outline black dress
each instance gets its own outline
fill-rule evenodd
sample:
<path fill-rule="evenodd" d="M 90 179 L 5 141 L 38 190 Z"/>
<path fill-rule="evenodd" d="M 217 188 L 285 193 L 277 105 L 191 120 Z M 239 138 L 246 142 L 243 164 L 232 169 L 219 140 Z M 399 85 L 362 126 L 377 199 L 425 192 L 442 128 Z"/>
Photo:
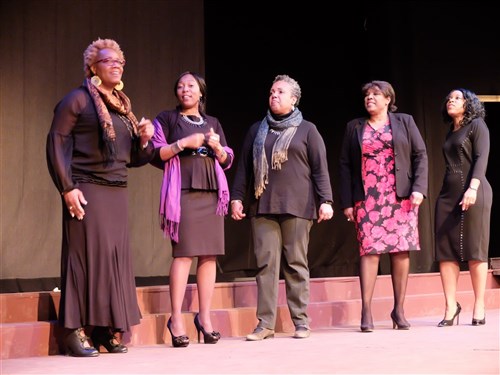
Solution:
<path fill-rule="evenodd" d="M 85 217 L 81 221 L 71 217 L 62 198 L 62 213 L 61 296 L 58 320 L 62 326 L 71 329 L 88 326 L 109 326 L 123 332 L 130 331 L 130 327 L 140 323 L 141 313 L 138 306 L 129 240 L 127 180 L 129 167 L 136 167 L 147 164 L 153 155 L 152 143 L 144 150 L 140 147 L 138 138 L 132 136 L 126 118 L 110 111 L 116 135 L 115 143 L 117 154 L 114 161 L 109 163 L 104 161 L 102 134 L 95 107 L 86 89 L 82 87 L 66 95 L 56 107 L 46 146 L 48 168 L 55 185 L 60 193 L 77 188 L 81 190 L 88 203 L 85 207 Z"/>
<path fill-rule="evenodd" d="M 450 131 L 447 136 L 443 148 L 446 169 L 442 187 L 436 203 L 435 218 L 435 257 L 437 261 L 453 261 L 464 262 L 472 260 L 488 261 L 488 253 L 490 230 L 490 221 L 492 201 L 492 189 L 485 176 L 486 172 L 490 145 L 489 131 L 483 119 L 477 118 L 456 131 Z M 469 186 L 472 178 L 476 178 L 481 181 L 477 193 L 477 201 L 466 211 L 462 211 L 460 203 L 465 192 Z"/>

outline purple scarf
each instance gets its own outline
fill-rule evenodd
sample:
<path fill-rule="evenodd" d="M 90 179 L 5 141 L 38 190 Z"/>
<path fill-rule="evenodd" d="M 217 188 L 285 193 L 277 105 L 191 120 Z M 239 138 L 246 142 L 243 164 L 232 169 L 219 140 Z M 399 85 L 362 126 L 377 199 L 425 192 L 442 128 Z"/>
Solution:
<path fill-rule="evenodd" d="M 160 193 L 160 205 L 159 209 L 160 221 L 160 226 L 164 233 L 164 237 L 168 237 L 173 241 L 178 242 L 178 232 L 179 228 L 181 207 L 180 206 L 181 187 L 180 164 L 180 160 L 178 155 L 176 155 L 165 162 L 163 177 Z M 229 197 L 229 192 L 227 180 L 224 171 L 217 160 L 215 158 L 215 170 L 218 187 L 218 202 L 216 212 L 217 215 L 223 216 L 228 213 Z M 156 148 L 168 145 L 166 141 L 160 122 L 156 118 L 153 122 L 155 130 L 152 140 L 154 147 Z M 229 165 L 224 169 L 228 169 L 231 165 L 234 157 L 234 151 L 230 148 L 224 145 L 224 149 L 231 159 Z"/>

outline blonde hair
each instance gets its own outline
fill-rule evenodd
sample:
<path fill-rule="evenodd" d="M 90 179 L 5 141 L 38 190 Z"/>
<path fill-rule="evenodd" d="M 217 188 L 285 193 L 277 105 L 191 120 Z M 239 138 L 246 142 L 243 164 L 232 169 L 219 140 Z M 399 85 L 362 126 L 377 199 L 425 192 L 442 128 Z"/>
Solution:
<path fill-rule="evenodd" d="M 92 42 L 85 50 L 83 54 L 84 70 L 85 77 L 89 78 L 94 75 L 90 68 L 97 61 L 97 57 L 100 50 L 105 49 L 111 49 L 115 51 L 118 55 L 120 59 L 125 60 L 123 52 L 117 42 L 111 39 L 103 39 L 99 38 Z"/>

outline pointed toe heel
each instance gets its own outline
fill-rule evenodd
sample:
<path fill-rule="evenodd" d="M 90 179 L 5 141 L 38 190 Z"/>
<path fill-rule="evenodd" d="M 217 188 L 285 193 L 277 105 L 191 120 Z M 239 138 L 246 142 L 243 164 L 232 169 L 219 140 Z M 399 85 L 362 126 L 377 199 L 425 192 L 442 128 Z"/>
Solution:
<path fill-rule="evenodd" d="M 455 318 L 457 319 L 457 323 L 455 324 L 459 325 L 459 315 L 461 311 L 461 306 L 457 301 L 457 307 L 454 316 L 450 319 L 449 320 L 443 319 L 443 320 L 439 322 L 437 326 L 440 327 L 453 326 Z"/>
<path fill-rule="evenodd" d="M 392 311 L 390 315 L 393 323 L 393 329 L 404 330 L 409 330 L 410 328 L 410 324 L 404 317 L 398 317 L 394 311 Z"/>
<path fill-rule="evenodd" d="M 371 315 L 371 313 L 365 313 L 362 309 L 361 319 L 361 323 L 360 328 L 361 332 L 367 333 L 369 332 L 373 332 L 374 328 L 373 319 Z"/>
<path fill-rule="evenodd" d="M 374 325 L 372 324 L 368 324 L 366 325 L 361 325 L 360 328 L 361 332 L 366 333 L 373 332 L 374 328 Z"/>

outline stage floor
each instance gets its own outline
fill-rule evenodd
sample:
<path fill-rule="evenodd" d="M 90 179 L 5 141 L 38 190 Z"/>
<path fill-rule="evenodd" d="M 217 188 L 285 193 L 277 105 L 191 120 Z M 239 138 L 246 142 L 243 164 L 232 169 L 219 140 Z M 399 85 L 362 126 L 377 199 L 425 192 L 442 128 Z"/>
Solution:
<path fill-rule="evenodd" d="M 462 312 L 459 326 L 436 328 L 442 316 L 409 319 L 412 326 L 408 331 L 393 330 L 391 321 L 375 321 L 375 331 L 371 333 L 361 333 L 358 326 L 342 326 L 313 331 L 309 339 L 294 339 L 288 334 L 278 334 L 275 338 L 257 342 L 248 342 L 241 338 L 223 338 L 215 345 L 192 343 L 186 348 L 175 348 L 165 345 L 130 347 L 128 354 L 114 354 L 102 353 L 97 358 L 74 358 L 61 355 L 10 359 L 1 361 L 1 375 L 16 374 L 132 374 L 500 374 L 500 308 L 486 312 L 486 326 L 471 326 L 471 312 Z"/>

